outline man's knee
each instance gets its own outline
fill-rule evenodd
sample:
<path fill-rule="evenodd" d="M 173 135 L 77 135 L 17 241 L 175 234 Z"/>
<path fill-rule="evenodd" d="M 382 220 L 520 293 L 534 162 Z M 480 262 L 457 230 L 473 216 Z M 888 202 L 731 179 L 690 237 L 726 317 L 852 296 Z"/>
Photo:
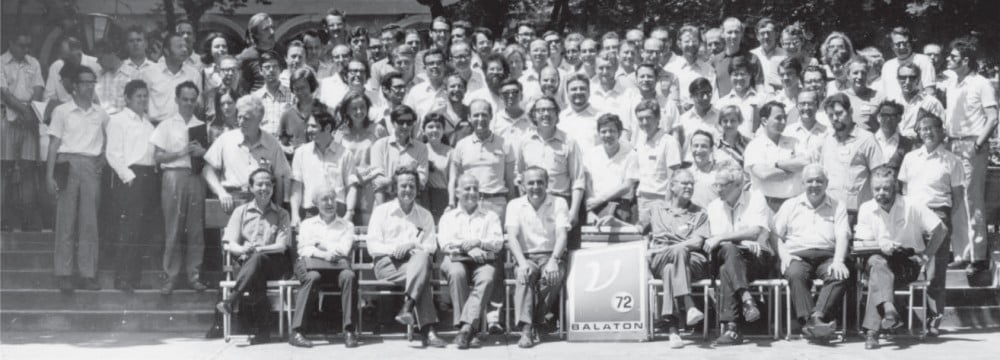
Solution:
<path fill-rule="evenodd" d="M 740 248 L 735 244 L 731 242 L 726 242 L 721 244 L 718 253 L 718 257 L 723 260 L 728 261 L 732 259 L 740 257 Z"/>
<path fill-rule="evenodd" d="M 308 271 L 303 277 L 300 281 L 304 284 L 302 285 L 308 284 L 315 283 L 319 282 L 322 278 L 322 275 L 317 271 Z"/>
<path fill-rule="evenodd" d="M 667 256 L 669 261 L 673 262 L 677 262 L 682 261 L 686 263 L 690 257 L 690 253 L 689 249 L 685 246 L 674 245 L 669 247 L 666 251 Z"/>
<path fill-rule="evenodd" d="M 429 266 L 431 263 L 431 256 L 426 252 L 417 250 L 412 252 L 409 257 L 408 262 L 416 266 Z"/>
<path fill-rule="evenodd" d="M 344 269 L 339 272 L 338 277 L 339 281 L 342 283 L 350 283 L 355 281 L 356 275 L 353 270 L 349 269 Z"/>
<path fill-rule="evenodd" d="M 809 273 L 805 267 L 800 264 L 794 259 L 789 266 L 785 273 L 786 278 L 790 281 L 809 281 Z"/>
<path fill-rule="evenodd" d="M 869 271 L 875 269 L 888 268 L 888 260 L 880 254 L 877 254 L 870 257 L 867 262 Z"/>
<path fill-rule="evenodd" d="M 467 281 L 467 271 L 463 263 L 457 262 L 450 262 L 443 268 L 446 274 L 449 281 L 454 282 L 463 282 Z"/>

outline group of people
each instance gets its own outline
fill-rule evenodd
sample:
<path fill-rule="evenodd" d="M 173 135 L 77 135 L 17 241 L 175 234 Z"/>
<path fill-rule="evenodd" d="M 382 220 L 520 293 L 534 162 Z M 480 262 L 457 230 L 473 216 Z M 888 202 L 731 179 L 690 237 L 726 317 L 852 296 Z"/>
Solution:
<path fill-rule="evenodd" d="M 836 309 L 852 274 L 850 240 L 869 242 L 881 250 L 866 262 L 870 290 L 865 314 L 866 348 L 878 348 L 879 333 L 900 327 L 900 314 L 892 302 L 893 284 L 911 281 L 924 270 L 930 280 L 928 334 L 936 336 L 943 312 L 946 268 L 987 269 L 983 201 L 989 142 L 997 126 L 997 92 L 989 80 L 977 72 L 981 60 L 975 38 L 960 38 L 945 46 L 927 43 L 920 54 L 907 27 L 894 28 L 886 37 L 895 57 L 885 61 L 875 46 L 857 52 L 845 33 L 830 33 L 816 54 L 805 53 L 803 29 L 764 18 L 749 26 L 732 17 L 715 29 L 659 26 L 591 37 L 579 33 L 543 32 L 527 21 L 517 23 L 511 40 L 463 21 L 433 18 L 427 45 L 418 30 L 386 26 L 376 35 L 361 27 L 349 28 L 345 14 L 331 9 L 317 29 L 308 30 L 286 44 L 276 44 L 274 21 L 263 12 L 249 18 L 247 48 L 233 57 L 229 39 L 217 33 L 198 40 L 191 23 L 182 22 L 162 38 L 162 58 L 149 57 L 150 34 L 137 27 L 127 29 L 125 46 L 100 40 L 87 56 L 79 39 L 65 37 L 44 83 L 39 63 L 27 53 L 31 37 L 16 34 L 2 58 L 4 170 L 16 164 L 24 180 L 32 164 L 45 163 L 36 175 L 57 198 L 55 268 L 60 290 L 96 289 L 97 215 L 101 171 L 113 170 L 111 189 L 120 213 L 116 245 L 116 287 L 129 292 L 139 285 L 140 251 L 157 213 L 165 224 L 164 295 L 183 285 L 200 291 L 206 211 L 206 199 L 217 199 L 229 221 L 222 234 L 223 249 L 239 263 L 231 298 L 218 303 L 219 312 L 256 313 L 253 342 L 268 341 L 266 282 L 290 273 L 300 281 L 289 341 L 294 346 L 312 346 L 304 333 L 320 287 L 337 287 L 346 346 L 357 346 L 357 275 L 351 267 L 357 227 L 366 226 L 365 244 L 376 278 L 403 286 L 405 297 L 396 321 L 415 327 L 424 346 L 442 347 L 432 281 L 436 262 L 447 281 L 459 349 L 480 346 L 480 322 L 497 329 L 508 256 L 515 267 L 514 310 L 520 347 L 531 347 L 554 325 L 569 251 L 580 247 L 580 227 L 586 224 L 637 224 L 649 238 L 648 267 L 664 283 L 660 314 L 672 348 L 684 346 L 678 330 L 705 320 L 690 295 L 692 282 L 718 273 L 719 346 L 744 342 L 741 327 L 762 315 L 747 285 L 755 279 L 785 277 L 789 282 L 794 312 L 806 336 L 822 338 L 833 332 Z M 44 99 L 50 104 L 40 117 L 29 103 Z M 823 280 L 817 301 L 810 293 L 816 278 Z M 743 32 L 753 31 L 760 46 L 752 48 Z"/>

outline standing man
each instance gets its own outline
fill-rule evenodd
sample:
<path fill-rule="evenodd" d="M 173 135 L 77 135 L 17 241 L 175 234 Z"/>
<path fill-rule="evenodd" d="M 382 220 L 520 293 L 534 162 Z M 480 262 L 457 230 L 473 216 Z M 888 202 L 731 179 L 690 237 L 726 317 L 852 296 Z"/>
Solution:
<path fill-rule="evenodd" d="M 186 273 L 188 283 L 193 290 L 204 291 L 207 287 L 199 280 L 204 251 L 204 212 L 205 186 L 200 175 L 204 162 L 199 158 L 206 153 L 205 146 L 208 139 L 197 139 L 198 128 L 204 129 L 206 124 L 193 115 L 198 96 L 198 89 L 193 82 L 184 82 L 176 87 L 176 104 L 178 108 L 177 115 L 162 121 L 151 135 L 150 141 L 155 147 L 155 158 L 163 170 L 161 198 L 166 229 L 163 265 L 167 278 L 161 290 L 161 294 L 167 295 L 172 293 L 180 278 L 182 268 Z M 200 134 L 208 134 L 202 130 Z"/>
<path fill-rule="evenodd" d="M 248 42 L 251 46 L 248 47 L 236 57 L 240 62 L 240 85 L 242 89 L 241 93 L 245 94 L 256 90 L 264 86 L 265 80 L 260 68 L 260 54 L 273 50 L 276 42 L 273 22 L 270 16 L 266 13 L 261 12 L 254 15 L 249 19 L 247 27 Z M 314 69 L 318 71 L 321 69 Z"/>
<path fill-rule="evenodd" d="M 931 59 L 926 55 L 914 52 L 911 33 L 907 27 L 900 26 L 893 28 L 888 37 L 896 57 L 885 62 L 881 68 L 882 88 L 876 90 L 887 98 L 899 102 L 905 100 L 901 82 L 895 80 L 893 76 L 897 75 L 901 66 L 907 64 L 914 64 L 919 70 L 919 82 L 922 86 L 921 90 L 928 89 L 932 94 L 935 83 L 936 75 L 934 64 Z"/>
<path fill-rule="evenodd" d="M 978 68 L 979 54 L 975 41 L 960 38 L 951 43 L 951 51 L 947 59 L 948 69 L 954 72 L 954 76 L 948 80 L 946 88 L 947 129 L 951 142 L 951 151 L 961 158 L 968 185 L 966 189 L 966 203 L 968 218 L 968 226 L 962 229 L 968 233 L 968 243 L 962 243 L 967 238 L 960 236 L 956 237 L 955 249 L 959 249 L 954 267 L 962 267 L 968 265 L 968 271 L 982 271 L 988 269 L 987 236 L 984 205 L 985 195 L 985 181 L 990 147 L 989 138 L 994 132 L 998 122 L 998 106 L 996 93 L 989 81 L 977 72 Z"/>
<path fill-rule="evenodd" d="M 147 54 L 148 40 L 145 32 L 140 26 L 131 26 L 126 31 L 126 47 L 127 57 L 123 62 L 122 66 L 129 75 L 130 80 L 141 79 L 142 72 L 148 67 L 152 66 L 154 62 L 147 59 Z"/>
<path fill-rule="evenodd" d="M 50 65 L 47 73 L 47 80 L 45 84 L 45 89 L 44 98 L 49 100 L 56 99 L 64 103 L 74 101 L 74 97 L 71 95 L 72 90 L 63 86 L 61 75 L 61 69 L 65 66 L 84 66 L 90 69 L 95 74 L 99 73 L 101 68 L 96 58 L 83 53 L 82 49 L 83 45 L 79 39 L 70 35 L 64 39 L 59 43 L 58 50 L 59 58 Z"/>
<path fill-rule="evenodd" d="M 478 180 L 473 175 L 465 174 L 457 180 L 459 206 L 451 209 L 441 218 L 438 245 L 447 256 L 441 266 L 447 279 L 453 307 L 453 322 L 459 330 L 454 342 L 459 349 L 471 347 L 477 348 L 481 346 L 479 339 L 474 332 L 479 328 L 480 314 L 485 310 L 494 286 L 497 258 L 504 245 L 503 231 L 500 218 L 495 211 L 483 209 L 479 206 L 481 197 L 478 188 Z M 470 279 L 472 283 L 471 289 L 469 283 Z"/>
<path fill-rule="evenodd" d="M 847 286 L 847 281 L 850 277 L 848 247 L 850 232 L 846 207 L 843 202 L 826 194 L 828 179 L 823 167 L 817 164 L 810 164 L 801 172 L 806 192 L 786 201 L 775 215 L 772 234 L 776 240 L 781 263 L 780 269 L 788 281 L 794 313 L 806 336 L 812 338 L 825 338 L 832 334 L 835 321 L 831 320 L 838 305 L 847 306 L 840 301 Z M 814 303 L 811 291 L 815 278 L 824 280 L 817 299 Z"/>
<path fill-rule="evenodd" d="M 868 287 L 869 291 L 862 327 L 867 328 L 865 349 L 875 349 L 879 347 L 878 340 L 881 331 L 889 332 L 902 325 L 901 318 L 893 303 L 895 284 L 907 284 L 919 278 L 921 268 L 937 251 L 947 235 L 947 229 L 934 212 L 921 204 L 915 204 L 898 194 L 896 172 L 886 165 L 873 169 L 872 176 L 874 199 L 863 203 L 859 210 L 859 221 L 855 230 L 855 241 L 876 241 L 881 252 L 868 258 L 866 271 L 869 275 Z"/>
<path fill-rule="evenodd" d="M 769 276 L 776 253 L 769 242 L 769 228 L 773 213 L 767 204 L 766 200 L 760 192 L 750 190 L 746 183 L 743 169 L 735 163 L 731 163 L 716 172 L 713 187 L 719 192 L 719 197 L 708 204 L 706 209 L 711 237 L 705 240 L 704 250 L 709 254 L 713 254 L 719 264 L 720 288 L 721 293 L 719 297 L 720 320 L 724 325 L 724 332 L 714 341 L 715 346 L 742 344 L 743 338 L 739 325 L 754 322 L 760 318 L 760 312 L 752 295 L 749 291 L 749 285 L 752 280 Z"/>
<path fill-rule="evenodd" d="M 829 131 L 829 126 L 818 121 L 818 110 L 820 105 L 819 96 L 815 91 L 807 90 L 799 92 L 797 98 L 796 109 L 799 116 L 799 121 L 785 127 L 783 134 L 797 140 L 798 144 L 805 149 L 805 154 L 813 154 L 817 153 L 820 147 L 827 137 Z"/>
<path fill-rule="evenodd" d="M 559 123 L 558 128 L 583 147 L 588 147 L 600 144 L 596 131 L 596 119 L 605 109 L 598 110 L 590 103 L 591 85 L 589 79 L 580 74 L 575 74 L 567 80 L 566 84 L 570 107 L 563 110 L 559 115 Z"/>
<path fill-rule="evenodd" d="M 503 101 L 503 107 L 496 111 L 495 119 L 491 123 L 491 128 L 492 132 L 501 137 L 516 149 L 523 136 L 533 130 L 534 126 L 530 119 L 527 111 L 525 111 L 522 105 L 523 93 L 523 85 L 515 79 L 506 79 L 500 85 L 500 94 Z M 550 70 L 554 72 L 556 69 L 549 69 L 542 72 Z"/>
<path fill-rule="evenodd" d="M 178 110 L 176 98 L 176 89 L 179 84 L 189 81 L 196 85 L 196 92 L 202 81 L 202 72 L 184 62 L 187 57 L 187 45 L 183 37 L 175 33 L 170 33 L 164 39 L 164 62 L 156 63 L 142 71 L 141 78 L 149 86 L 150 94 L 150 100 L 149 117 L 155 124 L 176 117 Z"/>
<path fill-rule="evenodd" d="M 635 149 L 638 161 L 639 184 L 637 191 L 636 200 L 640 223 L 649 223 L 649 219 L 644 217 L 656 206 L 665 206 L 669 189 L 669 182 L 673 172 L 680 167 L 682 158 L 680 146 L 674 136 L 666 129 L 660 127 L 661 106 L 655 101 L 651 100 L 643 100 L 635 108 L 636 117 L 640 131 L 637 135 L 638 139 Z"/>
<path fill-rule="evenodd" d="M 628 108 L 631 90 L 634 86 L 630 86 L 616 77 L 618 66 L 618 60 L 616 54 L 610 53 L 605 53 L 596 60 L 597 68 L 597 72 L 596 83 L 590 87 L 589 99 L 594 108 L 598 109 L 602 109 L 603 113 L 612 113 L 616 115 L 621 119 L 628 120 L 632 118 L 628 116 L 632 111 Z M 624 126 L 624 138 L 628 140 L 632 138 L 632 134 L 633 124 L 627 122 Z M 593 144 L 597 145 L 599 141 Z"/>
<path fill-rule="evenodd" d="M 489 103 L 491 107 L 495 112 L 499 112 L 503 110 L 505 105 L 501 93 L 501 85 L 509 76 L 509 65 L 505 58 L 501 55 L 492 53 L 483 58 L 483 71 L 485 74 L 485 86 L 477 90 L 473 91 L 470 89 L 465 98 L 470 103 L 475 100 L 480 99 Z M 478 72 L 476 69 L 473 73 Z"/>
<path fill-rule="evenodd" d="M 901 136 L 898 125 L 902 117 L 904 106 L 892 100 L 884 100 L 878 106 L 876 112 L 876 116 L 879 122 L 879 129 L 874 133 L 875 141 L 882 153 L 886 162 L 885 164 L 896 172 L 897 174 L 905 155 L 911 151 L 917 144 L 911 139 Z"/>
<path fill-rule="evenodd" d="M 549 314 L 559 297 L 562 287 L 566 266 L 563 260 L 567 244 L 567 233 L 572 225 L 570 221 L 571 214 L 563 198 L 549 195 L 548 172 L 543 168 L 532 166 L 523 171 L 523 182 L 527 194 L 513 200 L 507 205 L 505 226 L 509 239 L 508 245 L 516 263 L 515 311 L 516 315 L 516 326 L 522 330 L 518 346 L 522 348 L 529 348 L 540 342 L 536 325 L 550 325 L 556 316 Z"/>
<path fill-rule="evenodd" d="M 156 164 L 154 155 L 155 147 L 149 140 L 155 129 L 146 114 L 148 107 L 148 89 L 145 83 L 140 80 L 132 80 L 125 85 L 124 92 L 126 107 L 120 112 L 111 117 L 105 130 L 107 141 L 105 156 L 108 164 L 114 172 L 111 188 L 118 207 L 119 231 L 116 247 L 116 275 L 115 288 L 130 293 L 140 284 L 143 256 L 152 245 L 147 243 L 148 237 L 144 235 L 155 224 L 153 217 L 157 203 L 152 195 L 159 190 L 159 176 L 155 168 Z"/>
<path fill-rule="evenodd" d="M 929 314 L 925 327 L 929 336 L 936 336 L 940 333 L 938 327 L 943 316 L 945 307 L 945 284 L 948 263 L 952 260 L 949 255 L 955 237 L 963 234 L 958 227 L 966 225 L 959 215 L 965 207 L 965 176 L 961 159 L 949 150 L 944 142 L 946 137 L 942 120 L 935 116 L 928 114 L 919 119 L 916 129 L 922 142 L 921 146 L 905 156 L 899 174 L 899 180 L 902 184 L 904 193 L 911 204 L 929 207 L 949 229 L 948 235 L 936 252 L 927 252 L 932 258 L 926 265 L 926 272 L 930 282 L 927 290 Z M 956 247 L 954 253 L 959 255 L 964 247 Z"/>
<path fill-rule="evenodd" d="M 719 94 L 728 94 L 733 87 L 729 70 L 732 60 L 737 57 L 744 57 L 747 61 L 747 67 L 750 78 L 754 80 L 749 86 L 756 87 L 763 84 L 762 67 L 757 57 L 752 55 L 742 46 L 742 42 L 744 33 L 744 25 L 739 19 L 731 17 L 724 20 L 722 27 L 722 37 L 724 44 L 724 48 L 722 52 L 713 56 L 710 62 L 714 68 L 716 76 L 715 81 L 717 92 Z"/>
<path fill-rule="evenodd" d="M 126 83 L 131 80 L 127 71 L 123 66 L 118 54 L 118 50 L 106 39 L 102 39 L 95 44 L 95 54 L 101 67 L 97 82 L 95 86 L 95 94 L 101 106 L 110 116 L 122 110 L 126 105 L 126 100 L 124 95 Z"/>
<path fill-rule="evenodd" d="M 750 177 L 751 184 L 753 189 L 763 194 L 772 210 L 778 209 L 785 201 L 802 193 L 802 175 L 803 169 L 810 161 L 814 155 L 808 152 L 802 144 L 794 138 L 783 134 L 787 120 L 783 104 L 771 101 L 761 107 L 760 114 L 765 131 L 763 135 L 755 137 L 747 146 L 745 150 L 745 168 Z"/>
<path fill-rule="evenodd" d="M 785 50 L 778 46 L 778 42 L 780 34 L 778 25 L 773 19 L 765 17 L 759 20 L 756 25 L 756 33 L 760 46 L 749 51 L 757 57 L 761 66 L 763 78 L 763 84 L 778 90 L 783 89 L 783 83 L 778 72 L 778 66 L 787 56 Z"/>
<path fill-rule="evenodd" d="M 467 175 L 477 180 L 476 189 L 482 199 L 477 206 L 485 210 L 495 212 L 502 220 L 508 199 L 513 199 L 516 193 L 514 184 L 516 156 L 511 141 L 497 135 L 491 130 L 492 108 L 485 100 L 474 100 L 470 105 L 470 124 L 473 129 L 473 136 L 468 136 L 458 141 L 452 153 L 449 169 L 449 190 L 450 208 L 457 208 L 460 197 L 458 183 L 460 177 Z"/>
<path fill-rule="evenodd" d="M 203 65 L 200 55 L 195 52 L 197 42 L 196 35 L 194 31 L 194 27 L 192 23 L 186 19 L 182 19 L 177 22 L 174 29 L 185 41 L 187 45 L 187 53 L 184 61 L 186 65 L 188 65 L 200 70 Z"/>
<path fill-rule="evenodd" d="M 901 103 L 904 107 L 903 115 L 898 126 L 900 134 L 904 137 L 916 141 L 918 140 L 916 131 L 917 121 L 922 115 L 920 114 L 925 112 L 941 118 L 945 117 L 945 109 L 939 100 L 934 95 L 925 93 L 921 80 L 922 75 L 920 67 L 912 63 L 908 63 L 899 66 L 897 73 L 898 82 L 902 92 Z M 889 77 L 884 81 L 891 81 Z"/>
<path fill-rule="evenodd" d="M 369 150 L 368 165 L 371 166 L 374 177 L 371 181 L 375 185 L 377 195 L 375 200 L 376 206 L 392 198 L 392 174 L 396 173 L 397 169 L 409 168 L 419 174 L 420 188 L 424 189 L 427 184 L 427 179 L 429 168 L 428 147 L 422 143 L 416 143 L 413 137 L 413 128 L 417 123 L 417 117 L 412 108 L 405 105 L 400 105 L 392 110 L 390 116 L 394 129 L 394 136 L 381 138 L 375 141 Z"/>
<path fill-rule="evenodd" d="M 391 282 L 404 286 L 406 295 L 403 306 L 396 318 L 401 324 L 416 326 L 419 331 L 422 346 L 444 347 L 448 344 L 439 337 L 435 329 L 439 319 L 433 301 L 431 278 L 431 267 L 437 247 L 435 226 L 431 212 L 416 204 L 415 200 L 420 182 L 420 174 L 412 168 L 403 167 L 396 170 L 392 175 L 392 182 L 395 187 L 396 199 L 376 206 L 372 214 L 367 237 L 368 250 L 374 260 L 374 271 L 377 279 Z"/>
<path fill-rule="evenodd" d="M 630 127 L 625 129 L 630 135 L 631 143 L 636 144 L 639 140 L 640 127 L 636 118 L 634 110 L 639 103 L 645 100 L 655 101 L 660 106 L 660 128 L 669 130 L 674 128 L 679 116 L 676 92 L 664 93 L 658 86 L 672 76 L 657 65 L 650 63 L 643 63 L 638 65 L 635 74 L 637 87 L 630 91 L 628 102 L 625 106 L 628 110 L 627 116 L 623 118 L 623 124 Z"/>
<path fill-rule="evenodd" d="M 825 139 L 818 154 L 818 162 L 829 175 L 828 190 L 829 196 L 844 204 L 848 212 L 850 224 L 856 224 L 858 205 L 872 198 L 869 176 L 872 169 L 885 163 L 885 158 L 872 133 L 860 129 L 852 119 L 851 102 L 845 93 L 837 93 L 827 98 L 824 103 L 824 107 L 830 118 L 834 132 Z"/>
<path fill-rule="evenodd" d="M 40 225 L 41 213 L 37 209 L 41 204 L 35 203 L 35 199 L 41 199 L 36 194 L 39 189 L 37 183 L 40 175 L 39 136 L 39 121 L 31 106 L 31 102 L 43 100 L 44 85 L 41 68 L 37 60 L 27 53 L 32 45 L 32 38 L 26 34 L 16 34 L 9 43 L 8 51 L 0 56 L 0 70 L 2 74 L 0 82 L 0 136 L 2 143 L 0 161 L 4 182 L 2 191 L 4 219 L 11 218 L 15 214 L 28 212 L 32 218 L 15 217 L 21 220 L 21 230 L 31 229 Z M 4 222 L 3 229 L 8 229 L 11 224 Z"/>
<path fill-rule="evenodd" d="M 272 52 L 265 52 L 260 54 L 258 62 L 261 68 L 260 71 L 264 80 L 264 86 L 250 94 L 253 96 L 259 98 L 264 106 L 264 117 L 260 125 L 262 130 L 276 137 L 279 137 L 280 126 L 281 122 L 281 115 L 291 106 L 292 96 L 289 88 L 282 85 L 279 76 L 282 71 L 282 64 L 276 53 Z"/>
<path fill-rule="evenodd" d="M 93 70 L 85 66 L 66 64 L 73 67 L 70 91 L 73 95 L 73 100 L 58 106 L 53 111 L 51 125 L 48 132 L 50 138 L 46 168 L 46 179 L 49 192 L 58 199 L 56 216 L 54 266 L 59 288 L 64 294 L 73 292 L 77 287 L 86 290 L 100 290 L 100 285 L 97 281 L 98 239 L 97 217 L 100 194 L 100 178 L 104 160 L 100 158 L 105 146 L 105 134 L 103 130 L 109 121 L 109 117 L 94 101 L 94 88 L 96 76 Z M 79 285 L 72 282 L 74 273 L 80 274 Z"/>
<path fill-rule="evenodd" d="M 418 119 L 422 119 L 427 113 L 444 109 L 448 102 L 445 86 L 445 81 L 447 68 L 445 53 L 441 50 L 434 48 L 421 52 L 418 56 L 422 55 L 423 67 L 427 80 L 413 86 L 408 92 L 402 103 L 415 111 Z"/>
<path fill-rule="evenodd" d="M 313 201 L 318 195 L 317 191 L 325 187 L 331 187 L 336 194 L 336 214 L 350 222 L 354 214 L 346 204 L 357 196 L 357 188 L 354 183 L 354 172 L 347 149 L 334 139 L 335 119 L 328 113 L 322 112 L 309 117 L 307 124 L 307 136 L 311 141 L 297 148 L 292 159 L 292 184 L 290 202 L 292 210 L 291 219 L 293 227 L 298 226 L 303 220 L 318 214 L 318 204 Z"/>
<path fill-rule="evenodd" d="M 681 50 L 681 56 L 675 61 L 668 64 L 664 69 L 674 75 L 677 80 L 677 85 L 680 93 L 679 98 L 681 109 L 686 109 L 693 105 L 692 97 L 689 91 L 690 84 L 695 80 L 699 78 L 704 78 L 712 80 L 716 78 L 714 67 L 700 58 L 699 53 L 701 46 L 700 34 L 698 28 L 693 26 L 684 26 L 679 30 L 678 46 Z M 718 94 L 713 94 L 713 97 L 718 97 Z"/>

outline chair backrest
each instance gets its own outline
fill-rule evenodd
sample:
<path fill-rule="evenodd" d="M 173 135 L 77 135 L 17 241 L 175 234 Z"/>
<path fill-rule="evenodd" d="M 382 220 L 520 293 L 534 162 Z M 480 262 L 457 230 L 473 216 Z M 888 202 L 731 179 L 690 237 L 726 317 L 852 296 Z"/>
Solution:
<path fill-rule="evenodd" d="M 583 226 L 581 229 L 581 242 L 588 243 L 602 243 L 609 244 L 630 242 L 635 241 L 639 241 L 644 239 L 639 228 L 634 226 L 615 227 L 603 226 Z"/>

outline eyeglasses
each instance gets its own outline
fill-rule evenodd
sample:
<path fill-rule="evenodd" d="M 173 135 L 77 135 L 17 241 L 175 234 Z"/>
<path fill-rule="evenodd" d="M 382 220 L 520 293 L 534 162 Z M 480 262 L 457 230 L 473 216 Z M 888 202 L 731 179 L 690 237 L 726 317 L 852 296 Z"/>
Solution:
<path fill-rule="evenodd" d="M 441 34 L 445 34 L 449 33 L 449 29 L 431 29 L 430 32 L 432 33 Z"/>
<path fill-rule="evenodd" d="M 544 107 L 542 108 L 535 108 L 533 111 L 536 113 L 555 113 L 557 109 L 549 107 Z"/>
<path fill-rule="evenodd" d="M 518 33 L 519 36 L 532 37 L 536 36 L 534 32 L 524 32 L 522 33 Z"/>
<path fill-rule="evenodd" d="M 914 80 L 918 79 L 918 76 L 916 75 L 898 75 L 898 79 L 901 80 Z"/>
<path fill-rule="evenodd" d="M 507 91 L 502 91 L 499 93 L 503 96 L 516 96 L 520 94 L 520 91 L 518 90 L 511 90 Z"/>
<path fill-rule="evenodd" d="M 887 118 L 891 118 L 900 117 L 901 115 L 902 114 L 894 113 L 878 113 L 879 118 L 880 117 Z"/>

